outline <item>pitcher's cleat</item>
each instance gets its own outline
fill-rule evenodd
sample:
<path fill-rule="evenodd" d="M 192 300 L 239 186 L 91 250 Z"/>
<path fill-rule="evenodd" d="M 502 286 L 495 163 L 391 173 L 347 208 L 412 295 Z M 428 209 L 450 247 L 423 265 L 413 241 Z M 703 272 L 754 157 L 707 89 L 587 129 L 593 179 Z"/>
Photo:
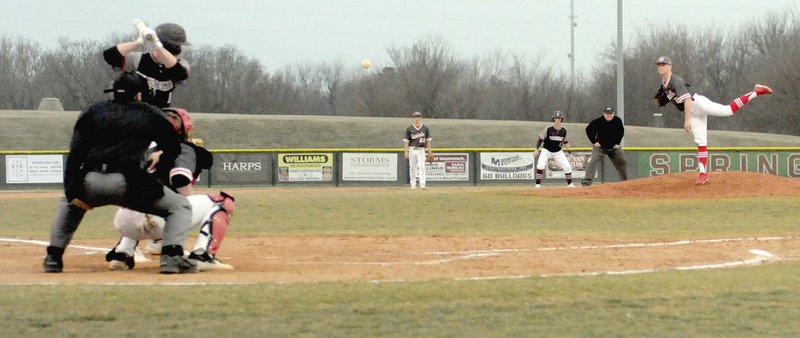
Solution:
<path fill-rule="evenodd" d="M 773 91 L 770 87 L 766 86 L 767 85 L 756 84 L 753 91 L 759 96 L 773 93 Z"/>
<path fill-rule="evenodd" d="M 706 173 L 700 173 L 695 183 L 697 185 L 702 185 L 709 181 L 709 175 Z"/>

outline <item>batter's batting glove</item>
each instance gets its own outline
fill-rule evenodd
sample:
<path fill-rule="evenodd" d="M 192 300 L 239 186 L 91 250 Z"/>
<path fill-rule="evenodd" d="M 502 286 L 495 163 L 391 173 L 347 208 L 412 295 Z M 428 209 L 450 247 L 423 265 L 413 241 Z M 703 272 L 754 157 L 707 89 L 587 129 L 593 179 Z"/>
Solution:
<path fill-rule="evenodd" d="M 146 46 L 152 49 L 161 48 L 164 47 L 162 43 L 159 39 L 155 31 L 151 28 L 147 27 L 143 27 L 139 32 L 139 38 L 144 39 Z"/>

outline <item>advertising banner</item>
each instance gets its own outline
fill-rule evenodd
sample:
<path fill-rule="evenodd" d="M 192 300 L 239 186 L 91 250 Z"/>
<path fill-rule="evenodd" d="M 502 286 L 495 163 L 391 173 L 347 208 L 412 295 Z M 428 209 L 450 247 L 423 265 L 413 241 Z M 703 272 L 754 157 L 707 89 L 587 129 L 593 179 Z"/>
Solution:
<path fill-rule="evenodd" d="M 398 181 L 398 153 L 342 153 L 342 181 Z"/>
<path fill-rule="evenodd" d="M 272 183 L 272 162 L 270 153 L 218 153 L 214 155 L 214 162 L 211 172 L 211 183 L 216 184 L 259 184 Z M 203 184 L 202 180 L 197 184 Z M 200 176 L 205 178 L 205 175 Z"/>
<path fill-rule="evenodd" d="M 278 182 L 333 182 L 333 170 L 334 160 L 333 153 L 286 153 L 282 154 L 278 154 Z"/>
<path fill-rule="evenodd" d="M 63 155 L 6 155 L 5 161 L 6 167 L 6 184 L 12 184 L 52 183 L 63 183 L 64 161 Z"/>
<path fill-rule="evenodd" d="M 588 162 L 591 157 L 591 152 L 573 152 L 572 156 L 567 155 L 567 158 L 570 159 L 570 164 L 572 168 L 572 179 L 581 179 L 585 177 L 585 173 Z M 552 157 L 548 160 L 545 172 L 545 178 L 550 179 L 565 179 L 565 173 L 558 165 L 556 161 Z"/>
<path fill-rule="evenodd" d="M 535 173 L 535 160 L 532 152 L 497 153 L 494 152 L 490 153 L 480 153 L 480 180 L 530 180 L 534 179 Z"/>
<path fill-rule="evenodd" d="M 438 154 L 434 153 L 434 162 L 426 162 L 426 169 L 427 181 L 468 181 L 470 168 L 469 163 L 469 153 L 446 153 Z"/>
<path fill-rule="evenodd" d="M 731 171 L 754 172 L 793 178 L 800 178 L 800 153 L 794 152 L 744 151 L 710 151 L 708 165 L 708 172 L 723 171 Z M 664 152 L 640 153 L 639 158 L 639 177 L 648 177 L 680 172 L 697 171 L 698 165 L 697 153 L 679 152 Z"/>

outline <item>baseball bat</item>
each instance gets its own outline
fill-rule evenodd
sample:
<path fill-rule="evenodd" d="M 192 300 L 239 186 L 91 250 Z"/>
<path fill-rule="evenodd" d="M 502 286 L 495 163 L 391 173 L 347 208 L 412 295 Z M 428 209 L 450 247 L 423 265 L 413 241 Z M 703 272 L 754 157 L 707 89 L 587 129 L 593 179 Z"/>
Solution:
<path fill-rule="evenodd" d="M 141 19 L 136 18 L 136 19 L 133 20 L 133 24 L 135 28 L 137 31 L 141 31 L 142 29 L 147 27 Z M 152 40 L 152 34 L 147 34 L 145 37 L 146 40 Z"/>

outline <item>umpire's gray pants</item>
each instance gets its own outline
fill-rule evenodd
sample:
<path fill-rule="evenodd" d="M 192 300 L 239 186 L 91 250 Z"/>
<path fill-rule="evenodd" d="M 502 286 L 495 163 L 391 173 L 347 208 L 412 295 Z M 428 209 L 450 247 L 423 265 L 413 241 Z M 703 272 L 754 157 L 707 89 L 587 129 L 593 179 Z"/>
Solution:
<path fill-rule="evenodd" d="M 94 207 L 109 205 L 118 205 L 134 210 L 163 217 L 165 221 L 163 245 L 183 245 L 190 229 L 192 228 L 191 219 L 192 215 L 191 206 L 186 198 L 164 186 L 164 196 L 157 200 L 149 201 L 127 201 L 127 183 L 124 176 L 118 173 L 106 173 L 90 172 L 86 174 L 84 184 L 85 198 L 84 202 Z M 82 209 L 69 203 L 63 196 L 59 202 L 58 210 L 51 227 L 50 245 L 66 249 L 86 212 Z"/>
<path fill-rule="evenodd" d="M 593 147 L 592 150 L 591 159 L 586 169 L 585 178 L 594 179 L 598 165 L 607 154 L 618 173 L 621 180 L 627 180 L 626 165 L 627 164 L 625 158 L 624 153 L 621 147 L 616 149 L 606 150 L 597 147 Z"/>

